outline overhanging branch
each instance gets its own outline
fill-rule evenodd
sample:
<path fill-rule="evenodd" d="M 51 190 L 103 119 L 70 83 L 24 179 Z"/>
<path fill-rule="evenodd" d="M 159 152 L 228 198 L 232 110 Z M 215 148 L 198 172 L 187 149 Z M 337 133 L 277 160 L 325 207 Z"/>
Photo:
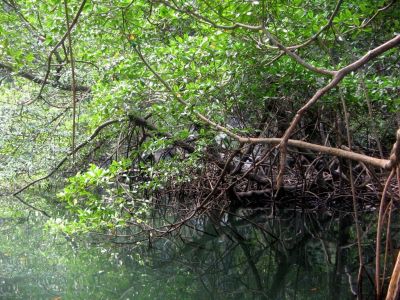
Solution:
<path fill-rule="evenodd" d="M 299 109 L 282 137 L 282 141 L 280 145 L 281 154 L 281 158 L 280 169 L 277 181 L 278 188 L 282 183 L 285 165 L 286 163 L 286 148 L 290 137 L 294 131 L 297 125 L 300 121 L 305 112 L 313 105 L 324 95 L 339 84 L 345 76 L 357 70 L 366 64 L 373 59 L 387 51 L 399 45 L 400 43 L 400 35 L 397 36 L 388 41 L 372 50 L 368 51 L 364 56 L 343 68 L 339 70 L 334 72 L 333 79 L 324 87 L 316 92 L 307 102 L 301 109 Z"/>
<path fill-rule="evenodd" d="M 400 156 L 400 129 L 397 133 L 396 138 L 396 144 L 394 145 L 392 153 L 396 153 L 388 160 L 376 158 L 346 150 L 309 143 L 302 141 L 289 139 L 292 130 L 300 120 L 303 113 L 327 92 L 337 85 L 343 78 L 351 72 L 356 70 L 374 58 L 388 50 L 396 46 L 400 43 L 400 36 L 398 36 L 371 51 L 370 51 L 360 59 L 336 72 L 330 83 L 316 93 L 298 113 L 285 134 L 283 138 L 253 138 L 240 136 L 227 128 L 216 123 L 194 109 L 193 112 L 197 117 L 215 129 L 222 131 L 232 138 L 242 143 L 255 143 L 262 144 L 281 145 L 281 149 L 284 153 L 284 160 L 281 159 L 281 172 L 283 169 L 282 164 L 286 159 L 286 149 L 288 145 L 299 148 L 308 149 L 312 151 L 319 152 L 331 155 L 361 162 L 385 169 L 391 169 L 394 165 L 398 163 Z M 138 47 L 134 45 L 134 50 L 145 65 L 161 83 L 176 101 L 187 107 L 191 106 L 179 94 L 175 93 L 169 85 L 153 67 L 149 63 L 145 58 Z"/>
<path fill-rule="evenodd" d="M 115 120 L 110 120 L 105 122 L 96 128 L 89 138 L 88 137 L 85 141 L 78 145 L 76 147 L 74 150 L 69 152 L 48 174 L 33 181 L 32 181 L 13 193 L 13 197 L 19 194 L 31 186 L 39 182 L 47 179 L 52 176 L 55 172 L 59 170 L 60 168 L 68 159 L 71 156 L 90 143 L 102 130 L 110 125 L 124 121 L 126 121 L 126 119 L 117 119 Z"/>

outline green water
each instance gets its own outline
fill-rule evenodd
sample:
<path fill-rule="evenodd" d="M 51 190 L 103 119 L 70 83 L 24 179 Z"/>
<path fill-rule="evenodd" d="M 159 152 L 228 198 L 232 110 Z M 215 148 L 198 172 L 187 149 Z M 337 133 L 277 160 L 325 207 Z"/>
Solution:
<path fill-rule="evenodd" d="M 350 288 L 358 267 L 352 228 L 349 224 L 349 215 L 330 217 L 302 214 L 294 212 L 280 217 L 268 217 L 262 213 L 253 219 L 252 224 L 238 219 L 226 220 L 214 226 L 208 225 L 202 226 L 209 234 L 183 229 L 180 237 L 158 239 L 150 245 L 146 242 L 137 244 L 123 238 L 110 238 L 91 235 L 68 240 L 61 234 L 52 234 L 44 229 L 44 220 L 26 215 L 19 218 L 0 218 L 0 299 L 285 299 L 352 299 Z M 192 226 L 202 227 L 200 222 Z"/>

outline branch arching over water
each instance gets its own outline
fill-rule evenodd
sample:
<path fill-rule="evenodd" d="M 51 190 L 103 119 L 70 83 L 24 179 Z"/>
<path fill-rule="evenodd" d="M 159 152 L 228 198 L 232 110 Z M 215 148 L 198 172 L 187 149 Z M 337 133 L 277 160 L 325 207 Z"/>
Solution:
<path fill-rule="evenodd" d="M 281 145 L 281 151 L 284 152 L 284 163 L 286 156 L 287 146 L 291 146 L 309 150 L 361 162 L 384 169 L 390 169 L 394 167 L 400 158 L 400 129 L 396 134 L 396 141 L 392 153 L 398 154 L 388 159 L 381 159 L 347 150 L 314 144 L 299 140 L 289 139 L 290 134 L 300 120 L 302 115 L 305 111 L 328 91 L 337 85 L 343 78 L 343 77 L 356 70 L 374 58 L 388 50 L 396 46 L 400 43 L 400 36 L 396 36 L 395 38 L 370 51 L 358 60 L 336 72 L 335 70 L 335 75 L 331 82 L 324 88 L 315 94 L 298 113 L 282 138 L 257 138 L 245 137 L 237 134 L 225 127 L 216 123 L 194 109 L 194 114 L 201 120 L 215 129 L 223 132 L 240 143 L 255 144 L 262 144 Z M 186 107 L 191 105 L 179 96 L 169 85 L 161 76 L 150 64 L 143 55 L 138 46 L 133 46 L 134 50 L 145 65 L 149 70 L 155 76 L 171 95 L 174 99 Z M 281 185 L 278 182 L 278 187 Z"/>
<path fill-rule="evenodd" d="M 31 186 L 39 182 L 47 179 L 53 175 L 65 162 L 67 162 L 68 158 L 77 152 L 91 142 L 102 130 L 110 125 L 123 121 L 126 121 L 126 119 L 116 119 L 114 120 L 110 120 L 105 122 L 96 128 L 89 138 L 88 137 L 85 141 L 78 145 L 76 147 L 74 150 L 69 152 L 48 174 L 33 181 L 32 181 L 24 186 L 13 193 L 13 197 L 19 194 Z"/>

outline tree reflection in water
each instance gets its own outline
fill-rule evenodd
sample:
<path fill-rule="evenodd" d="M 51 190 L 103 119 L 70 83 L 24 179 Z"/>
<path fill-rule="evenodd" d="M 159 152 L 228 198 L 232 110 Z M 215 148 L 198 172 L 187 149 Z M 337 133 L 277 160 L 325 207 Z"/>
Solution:
<path fill-rule="evenodd" d="M 61 235 L 53 235 L 43 229 L 43 221 L 30 219 L 20 222 L 2 219 L 0 226 L 0 299 L 56 299 L 60 297 L 64 299 L 342 299 L 351 299 L 358 267 L 357 250 L 351 213 L 337 213 L 332 215 L 291 211 L 280 212 L 273 216 L 269 212 L 261 210 L 245 218 L 227 214 L 217 222 L 212 222 L 206 216 L 196 220 L 181 230 L 179 236 L 158 239 L 151 244 L 131 242 L 120 237 L 104 241 L 104 237 L 76 237 L 73 244 Z M 366 299 L 374 297 L 372 283 L 364 279 L 364 295 Z M 367 250 L 366 262 L 373 262 L 373 242 Z M 364 214 L 364 222 L 373 221 L 373 214 Z M 370 228 L 368 233 L 373 241 L 374 229 L 366 223 L 365 227 Z M 373 274 L 368 264 L 367 273 Z"/>

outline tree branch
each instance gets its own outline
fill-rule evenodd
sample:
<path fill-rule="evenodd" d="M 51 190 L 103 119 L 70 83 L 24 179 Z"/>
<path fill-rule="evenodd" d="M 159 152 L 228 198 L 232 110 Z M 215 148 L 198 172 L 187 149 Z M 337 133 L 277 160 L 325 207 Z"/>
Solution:
<path fill-rule="evenodd" d="M 204 16 L 193 10 L 178 7 L 165 0 L 152 0 L 153 3 L 161 3 L 170 8 L 176 11 L 190 15 L 194 17 L 200 21 L 207 24 L 219 29 L 229 30 L 233 30 L 238 28 L 242 28 L 255 31 L 263 29 L 262 28 L 262 26 L 258 25 L 252 25 L 240 23 L 235 23 L 232 25 L 221 25 Z"/>
<path fill-rule="evenodd" d="M 334 18 L 338 12 L 343 1 L 344 0 L 339 0 L 334 10 L 329 19 L 327 24 L 320 29 L 317 33 L 313 35 L 310 39 L 303 43 L 295 46 L 286 47 L 282 44 L 266 29 L 264 25 L 252 25 L 240 23 L 237 22 L 232 25 L 221 25 L 202 15 L 192 10 L 187 9 L 178 7 L 165 0 L 158 0 L 153 2 L 158 2 L 163 4 L 168 7 L 176 11 L 190 15 L 203 22 L 216 28 L 226 30 L 234 30 L 238 28 L 241 28 L 253 31 L 258 31 L 262 30 L 267 36 L 272 43 L 276 48 L 281 50 L 296 61 L 301 65 L 310 70 L 317 73 L 325 75 L 334 76 L 336 71 L 331 71 L 313 66 L 305 61 L 295 53 L 291 51 L 307 45 L 316 39 L 326 28 L 330 27 L 332 23 Z"/>
<path fill-rule="evenodd" d="M 386 5 L 385 6 L 378 9 L 371 18 L 364 19 L 360 26 L 353 28 L 350 29 L 344 32 L 343 35 L 349 34 L 348 33 L 358 29 L 362 29 L 369 25 L 379 14 L 380 13 L 390 8 L 397 0 L 393 0 Z"/>
<path fill-rule="evenodd" d="M 88 144 L 105 128 L 112 124 L 117 123 L 124 121 L 126 121 L 126 119 L 118 119 L 116 120 L 110 120 L 105 122 L 96 128 L 89 138 L 88 138 L 83 142 L 77 146 L 74 150 L 69 152 L 48 174 L 33 181 L 32 181 L 13 193 L 13 197 L 19 194 L 31 186 L 50 177 L 67 161 L 69 157 L 77 152 Z"/>
<path fill-rule="evenodd" d="M 48 84 L 55 88 L 66 91 L 70 91 L 72 90 L 72 86 L 70 85 L 66 85 L 59 82 L 51 81 L 46 81 L 46 82 L 42 79 L 29 72 L 25 71 L 15 71 L 13 67 L 4 63 L 0 62 L 0 69 L 3 69 L 18 76 L 26 79 L 38 84 L 44 85 Z M 85 86 L 81 85 L 77 85 L 76 87 L 76 91 L 81 92 L 89 92 L 91 91 L 90 87 Z"/>
<path fill-rule="evenodd" d="M 299 148 L 308 149 L 312 151 L 319 152 L 331 155 L 365 163 L 371 165 L 381 168 L 386 169 L 392 168 L 393 164 L 397 163 L 400 158 L 400 129 L 398 132 L 396 138 L 397 141 L 392 152 L 396 154 L 399 152 L 399 156 L 392 155 L 390 160 L 376 158 L 346 150 L 304 142 L 304 141 L 280 138 L 253 138 L 241 136 L 214 122 L 198 112 L 194 111 L 194 114 L 205 123 L 216 129 L 226 133 L 227 135 L 241 143 L 246 143 L 279 145 L 285 145 L 285 152 L 287 145 Z M 182 99 L 178 94 L 174 93 L 172 89 L 169 85 L 150 65 L 137 47 L 135 45 L 134 50 L 145 65 L 161 83 L 174 98 L 174 99 L 189 108 L 190 104 Z M 340 70 L 331 82 L 323 89 L 318 91 L 314 97 L 309 102 L 313 99 L 313 102 L 305 104 L 308 105 L 302 111 L 302 113 L 324 94 L 338 84 L 343 77 L 349 73 L 352 70 L 344 68 L 345 71 Z M 372 53 L 376 56 L 378 51 L 374 51 L 377 49 L 382 53 L 388 49 L 387 44 L 393 45 L 393 42 L 384 43 L 384 47 L 381 46 L 369 52 Z M 394 39 L 400 43 L 400 36 Z M 362 57 L 359 61 L 365 61 Z M 369 54 L 370 59 L 372 59 L 371 54 Z"/>
<path fill-rule="evenodd" d="M 18 199 L 18 201 L 19 201 L 26 206 L 30 208 L 43 214 L 44 216 L 49 217 L 51 216 L 47 213 L 47 212 L 32 205 L 27 202 L 18 196 L 19 195 L 14 194 L 14 197 Z"/>
<path fill-rule="evenodd" d="M 51 65 L 52 57 L 56 52 L 57 50 L 64 42 L 70 34 L 77 22 L 82 12 L 87 0 L 83 0 L 75 16 L 67 30 L 61 39 L 50 52 L 49 57 L 48 55 L 47 68 L 46 73 L 44 79 L 42 80 L 42 84 L 37 98 L 39 98 L 41 95 L 43 91 L 44 87 L 47 83 L 48 78 L 50 74 Z"/>
<path fill-rule="evenodd" d="M 277 181 L 278 188 L 282 183 L 285 165 L 286 163 L 286 152 L 287 142 L 299 122 L 306 111 L 315 103 L 325 94 L 332 89 L 337 86 L 344 77 L 350 73 L 358 69 L 376 57 L 385 52 L 395 47 L 400 44 L 400 35 L 397 36 L 374 49 L 367 52 L 366 54 L 356 61 L 341 69 L 335 72 L 333 79 L 324 87 L 316 92 L 312 98 L 300 109 L 297 112 L 291 123 L 285 132 L 280 147 L 281 152 L 280 163 L 280 169 Z"/>

